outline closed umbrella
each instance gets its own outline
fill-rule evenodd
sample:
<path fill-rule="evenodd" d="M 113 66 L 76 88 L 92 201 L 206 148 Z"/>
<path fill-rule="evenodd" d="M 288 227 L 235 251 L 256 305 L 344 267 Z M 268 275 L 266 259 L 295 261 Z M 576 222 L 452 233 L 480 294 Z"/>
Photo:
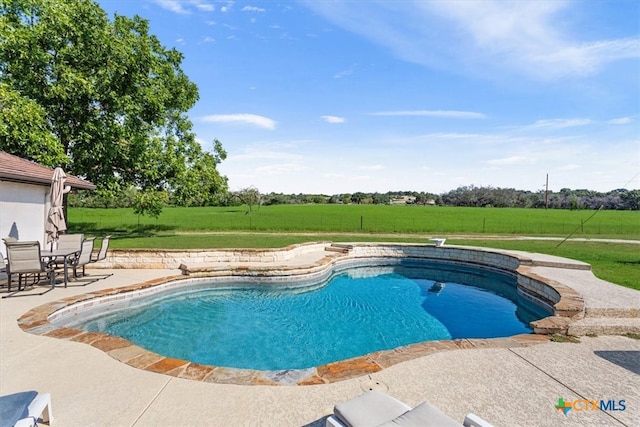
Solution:
<path fill-rule="evenodd" d="M 66 224 L 63 209 L 63 194 L 66 192 L 64 188 L 64 183 L 66 175 L 62 169 L 58 167 L 54 170 L 51 187 L 51 204 L 47 218 L 45 229 L 47 236 L 47 243 L 52 243 L 59 238 L 58 237 L 61 232 L 66 230 Z"/>

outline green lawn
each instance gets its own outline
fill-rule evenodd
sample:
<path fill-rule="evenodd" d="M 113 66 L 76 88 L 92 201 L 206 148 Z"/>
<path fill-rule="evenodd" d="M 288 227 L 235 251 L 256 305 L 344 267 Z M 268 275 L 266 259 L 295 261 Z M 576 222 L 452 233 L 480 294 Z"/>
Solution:
<path fill-rule="evenodd" d="M 137 216 L 129 209 L 95 209 L 69 208 L 69 231 L 95 235 L 113 234 L 112 248 L 178 249 L 201 248 L 277 248 L 296 243 L 315 241 L 373 241 L 425 243 L 430 236 L 447 237 L 450 244 L 473 245 L 545 253 L 580 260 L 591 264 L 595 274 L 602 279 L 640 290 L 640 245 L 631 243 L 586 242 L 567 241 L 558 247 L 559 241 L 506 240 L 498 236 L 509 237 L 514 235 L 566 237 L 570 235 L 586 238 L 640 240 L 640 211 L 584 211 L 482 208 L 453 208 L 441 207 L 354 205 L 287 205 L 263 207 L 249 215 L 246 208 L 166 208 L 158 219 Z M 457 236 L 472 235 L 472 239 Z"/>
<path fill-rule="evenodd" d="M 130 232 L 142 229 L 184 231 L 237 231 L 335 232 L 398 233 L 437 233 L 544 235 L 564 236 L 574 232 L 579 236 L 606 237 L 621 237 L 631 239 L 640 239 L 640 211 L 607 211 L 520 209 L 498 208 L 471 208 L 424 206 L 358 205 L 312 205 L 287 205 L 263 206 L 247 215 L 247 207 L 222 208 L 218 207 L 191 208 L 173 207 L 165 208 L 159 218 L 136 216 L 131 209 L 99 209 L 69 208 L 69 221 L 74 228 L 82 229 Z"/>

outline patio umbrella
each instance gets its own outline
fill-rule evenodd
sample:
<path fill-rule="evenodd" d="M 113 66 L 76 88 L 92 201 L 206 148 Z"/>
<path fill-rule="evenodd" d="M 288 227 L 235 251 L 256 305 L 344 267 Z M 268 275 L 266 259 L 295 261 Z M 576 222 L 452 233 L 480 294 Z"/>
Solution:
<path fill-rule="evenodd" d="M 51 203 L 45 228 L 47 236 L 47 243 L 52 243 L 56 240 L 61 232 L 66 230 L 66 224 L 62 204 L 63 206 L 64 183 L 66 175 L 62 169 L 58 167 L 54 170 L 51 187 Z"/>

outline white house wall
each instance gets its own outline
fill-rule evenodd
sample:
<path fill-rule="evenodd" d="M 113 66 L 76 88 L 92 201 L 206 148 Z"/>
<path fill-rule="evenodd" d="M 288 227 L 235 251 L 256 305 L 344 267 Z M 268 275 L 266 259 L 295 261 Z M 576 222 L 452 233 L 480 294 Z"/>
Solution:
<path fill-rule="evenodd" d="M 9 237 L 14 237 L 20 240 L 38 240 L 44 248 L 45 238 L 45 220 L 50 205 L 48 195 L 49 187 L 28 184 L 0 181 L 0 238 Z M 6 252 L 4 244 L 0 242 L 0 250 L 3 258 Z"/>

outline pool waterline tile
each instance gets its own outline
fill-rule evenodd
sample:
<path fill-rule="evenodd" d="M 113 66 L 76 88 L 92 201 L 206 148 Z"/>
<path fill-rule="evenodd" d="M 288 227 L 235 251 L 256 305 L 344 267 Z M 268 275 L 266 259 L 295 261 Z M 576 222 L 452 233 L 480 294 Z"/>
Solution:
<path fill-rule="evenodd" d="M 108 351 L 107 354 L 113 358 L 121 362 L 128 364 L 129 361 L 149 352 L 145 349 L 136 345 L 129 343 L 130 345 L 126 347 L 122 347 Z"/>
<path fill-rule="evenodd" d="M 128 340 L 118 337 L 106 335 L 105 336 L 91 343 L 91 345 L 107 353 L 113 350 L 128 347 L 132 344 Z"/>
<path fill-rule="evenodd" d="M 215 367 L 212 371 L 203 381 L 217 383 L 226 384 L 249 385 L 264 385 L 264 380 L 259 381 L 257 377 L 259 376 L 259 371 L 243 369 L 222 367 Z"/>
<path fill-rule="evenodd" d="M 317 369 L 319 376 L 330 383 L 354 378 L 377 372 L 384 369 L 367 356 L 363 356 L 355 358 L 336 362 L 320 366 Z"/>
<path fill-rule="evenodd" d="M 166 374 L 178 368 L 184 367 L 190 363 L 189 361 L 179 359 L 171 358 L 164 358 L 146 367 L 145 370 L 153 372 Z"/>
<path fill-rule="evenodd" d="M 202 381 L 208 376 L 212 373 L 215 367 L 203 365 L 195 363 L 189 363 L 189 364 L 182 366 L 175 370 L 167 372 L 168 375 L 177 376 L 175 377 L 186 379 L 198 381 Z"/>
<path fill-rule="evenodd" d="M 290 385 L 295 385 L 312 377 L 316 376 L 317 372 L 316 368 L 311 368 L 307 369 L 293 369 L 289 370 L 267 371 L 261 371 L 260 378 L 275 384 Z"/>
<path fill-rule="evenodd" d="M 163 359 L 165 357 L 145 350 L 140 354 L 130 359 L 126 363 L 130 366 L 137 368 L 147 370 L 147 367 L 153 365 Z"/>
<path fill-rule="evenodd" d="M 85 331 L 79 329 L 62 327 L 64 328 L 56 328 L 49 332 L 44 335 L 55 338 L 66 339 L 71 339 L 84 333 Z"/>

